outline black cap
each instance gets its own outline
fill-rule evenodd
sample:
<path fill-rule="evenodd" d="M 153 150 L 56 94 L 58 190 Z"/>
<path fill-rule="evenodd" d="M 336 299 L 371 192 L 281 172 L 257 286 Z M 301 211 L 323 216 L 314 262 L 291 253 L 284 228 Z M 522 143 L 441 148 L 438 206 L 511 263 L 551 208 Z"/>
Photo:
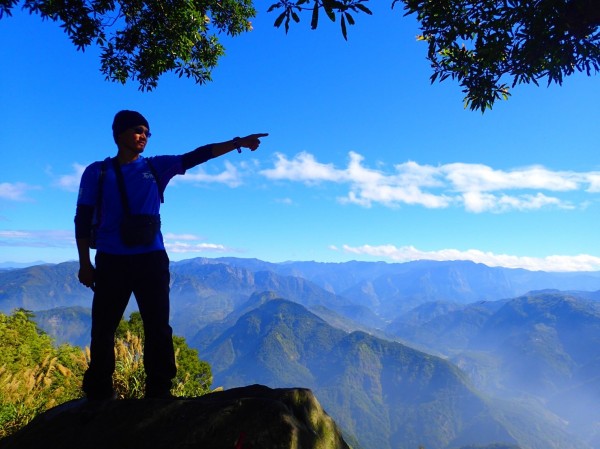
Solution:
<path fill-rule="evenodd" d="M 114 140 L 117 142 L 117 138 L 119 134 L 120 134 L 128 129 L 138 126 L 144 126 L 149 129 L 149 124 L 143 115 L 138 112 L 129 110 L 121 110 L 115 115 L 112 126 Z"/>

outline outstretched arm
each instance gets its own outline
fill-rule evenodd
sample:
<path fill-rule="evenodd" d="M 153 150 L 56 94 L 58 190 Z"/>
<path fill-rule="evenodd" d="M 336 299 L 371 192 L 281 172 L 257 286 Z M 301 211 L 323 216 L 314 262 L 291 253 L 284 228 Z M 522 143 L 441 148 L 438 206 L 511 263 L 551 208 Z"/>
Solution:
<path fill-rule="evenodd" d="M 183 166 L 186 170 L 207 161 L 208 160 L 225 154 L 237 148 L 239 152 L 243 148 L 248 148 L 252 151 L 254 151 L 259 147 L 261 138 L 268 136 L 268 133 L 259 133 L 241 137 L 237 137 L 228 141 L 206 145 L 198 148 L 190 152 L 183 155 Z"/>

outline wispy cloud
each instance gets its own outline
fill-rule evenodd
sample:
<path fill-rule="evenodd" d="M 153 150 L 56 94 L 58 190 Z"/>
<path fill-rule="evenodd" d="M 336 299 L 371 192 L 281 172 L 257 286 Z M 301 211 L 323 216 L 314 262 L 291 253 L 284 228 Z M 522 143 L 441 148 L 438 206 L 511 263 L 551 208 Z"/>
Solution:
<path fill-rule="evenodd" d="M 41 187 L 20 182 L 14 183 L 2 182 L 4 183 L 0 183 L 0 199 L 3 199 L 11 201 L 32 201 L 27 195 L 30 190 L 37 190 Z"/>
<path fill-rule="evenodd" d="M 85 168 L 85 166 L 78 163 L 72 163 L 72 173 L 58 176 L 55 181 L 55 185 L 64 190 L 74 192 L 78 190 L 80 182 L 81 177 Z"/>
<path fill-rule="evenodd" d="M 341 249 L 332 245 L 330 249 L 351 254 L 372 256 L 381 259 L 386 259 L 396 262 L 406 262 L 420 260 L 450 261 L 455 260 L 467 260 L 491 266 L 499 266 L 509 268 L 521 268 L 534 271 L 557 271 L 561 272 L 578 271 L 600 271 L 600 257 L 584 254 L 570 256 L 566 255 L 553 255 L 545 257 L 539 257 L 519 256 L 503 254 L 496 254 L 475 249 L 471 249 L 463 251 L 456 249 L 445 249 L 434 251 L 424 251 L 411 246 L 380 245 L 376 246 L 366 245 L 355 247 L 343 245 Z"/>
<path fill-rule="evenodd" d="M 348 185 L 347 196 L 338 198 L 339 202 L 356 204 L 365 207 L 380 204 L 389 207 L 397 207 L 403 205 L 415 205 L 430 208 L 444 208 L 459 206 L 472 213 L 536 210 L 549 207 L 571 209 L 583 205 L 574 203 L 572 193 L 588 195 L 600 192 L 600 172 L 553 171 L 538 165 L 507 170 L 498 170 L 482 164 L 453 163 L 435 166 L 431 165 L 422 165 L 412 161 L 394 165 L 391 170 L 373 169 L 365 165 L 363 156 L 355 152 L 350 152 L 347 167 L 339 169 L 332 164 L 318 162 L 313 155 L 303 152 L 290 159 L 282 154 L 277 154 L 273 168 L 260 171 L 263 176 L 272 180 L 302 182 L 309 186 L 328 182 Z M 565 192 L 571 193 L 571 197 L 565 198 Z"/>
<path fill-rule="evenodd" d="M 0 246 L 21 247 L 50 248 L 58 248 L 73 247 L 75 244 L 74 232 L 65 230 L 35 230 L 31 231 L 23 230 L 0 230 Z"/>
<path fill-rule="evenodd" d="M 61 248 L 75 247 L 74 231 L 70 230 L 0 230 L 0 247 Z M 165 246 L 169 252 L 176 253 L 224 253 L 229 252 L 240 253 L 241 251 L 219 244 L 203 242 L 201 237 L 193 234 L 182 234 L 164 233 Z"/>
<path fill-rule="evenodd" d="M 224 245 L 211 243 L 201 242 L 202 238 L 193 234 L 180 234 L 166 233 L 164 235 L 165 247 L 169 252 L 181 254 L 186 253 L 216 253 L 239 252 Z"/>
<path fill-rule="evenodd" d="M 193 170 L 189 171 L 183 176 L 177 178 L 176 182 L 185 182 L 205 184 L 214 183 L 224 184 L 230 187 L 237 187 L 242 184 L 242 180 L 243 176 L 241 171 L 229 161 L 224 161 L 225 168 L 222 172 L 215 174 L 209 174 L 201 165 Z"/>

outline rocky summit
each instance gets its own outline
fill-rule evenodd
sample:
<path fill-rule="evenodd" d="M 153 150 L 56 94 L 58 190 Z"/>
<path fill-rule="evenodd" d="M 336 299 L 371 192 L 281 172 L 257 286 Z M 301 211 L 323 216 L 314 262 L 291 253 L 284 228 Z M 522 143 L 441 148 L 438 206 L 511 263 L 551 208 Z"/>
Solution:
<path fill-rule="evenodd" d="M 69 402 L 41 414 L 27 426 L 17 433 L 0 441 L 0 449 L 30 449 L 41 448 L 80 449 L 190 449 L 194 448 L 227 449 L 350 449 L 342 437 L 335 422 L 325 412 L 310 390 L 299 388 L 271 389 L 260 384 L 216 392 L 197 398 L 130 400 L 119 400 L 96 402 L 81 400 Z"/>

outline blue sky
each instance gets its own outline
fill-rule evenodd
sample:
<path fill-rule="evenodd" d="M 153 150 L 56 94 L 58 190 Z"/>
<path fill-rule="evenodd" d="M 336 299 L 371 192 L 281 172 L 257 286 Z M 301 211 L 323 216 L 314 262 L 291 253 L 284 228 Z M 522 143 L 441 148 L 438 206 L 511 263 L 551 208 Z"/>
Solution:
<path fill-rule="evenodd" d="M 463 108 L 461 87 L 449 80 L 431 85 L 425 44 L 416 41 L 417 24 L 382 1 L 371 16 L 359 15 L 346 43 L 337 25 L 323 21 L 318 31 L 309 30 L 309 17 L 286 33 L 272 26 L 275 17 L 263 8 L 253 22 L 254 31 L 233 39 L 223 39 L 228 51 L 213 74 L 214 81 L 202 87 L 170 74 L 162 77 L 155 92 L 141 93 L 133 83 L 124 86 L 105 81 L 99 70 L 98 50 L 77 52 L 57 25 L 16 10 L 13 17 L 0 20 L 0 154 L 0 262 L 64 261 L 77 259 L 73 235 L 73 218 L 80 174 L 88 163 L 116 154 L 110 128 L 114 114 L 121 109 L 140 110 L 149 120 L 153 134 L 145 154 L 179 154 L 204 144 L 257 132 L 270 132 L 257 152 L 233 152 L 194 169 L 170 183 L 162 211 L 165 240 L 172 261 L 195 257 L 253 257 L 268 261 L 307 260 L 334 262 L 353 260 L 402 262 L 419 259 L 450 260 L 466 259 L 491 265 L 555 271 L 600 270 L 600 241 L 597 230 L 600 217 L 600 169 L 598 143 L 600 91 L 597 76 L 574 75 L 561 86 L 516 86 L 509 101 L 499 103 L 484 115 Z"/>

